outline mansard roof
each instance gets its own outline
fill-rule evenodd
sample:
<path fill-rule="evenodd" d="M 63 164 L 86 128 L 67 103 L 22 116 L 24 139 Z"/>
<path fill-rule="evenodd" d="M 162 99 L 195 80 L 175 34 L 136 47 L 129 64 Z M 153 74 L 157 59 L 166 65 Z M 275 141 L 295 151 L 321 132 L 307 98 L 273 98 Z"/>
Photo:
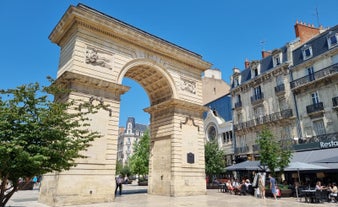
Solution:
<path fill-rule="evenodd" d="M 338 31 L 338 25 L 337 25 L 333 27 L 320 34 L 303 44 L 299 47 L 293 51 L 293 65 L 296 66 L 302 63 L 312 59 L 330 50 L 328 46 L 327 39 L 328 35 L 333 32 L 333 33 L 337 33 Z M 303 59 L 302 50 L 303 49 L 305 45 L 310 46 L 311 46 L 312 50 L 312 57 L 306 60 Z"/>
<path fill-rule="evenodd" d="M 273 55 L 270 55 L 266 57 L 259 60 L 260 66 L 260 74 L 262 74 L 274 68 L 273 65 Z M 251 78 L 251 69 L 250 67 L 245 69 L 241 72 L 241 84 L 242 84 L 250 80 Z M 282 57 L 283 57 L 282 61 L 283 63 L 288 61 L 287 58 L 287 48 L 288 47 L 284 46 L 278 49 L 281 53 L 282 51 Z"/>

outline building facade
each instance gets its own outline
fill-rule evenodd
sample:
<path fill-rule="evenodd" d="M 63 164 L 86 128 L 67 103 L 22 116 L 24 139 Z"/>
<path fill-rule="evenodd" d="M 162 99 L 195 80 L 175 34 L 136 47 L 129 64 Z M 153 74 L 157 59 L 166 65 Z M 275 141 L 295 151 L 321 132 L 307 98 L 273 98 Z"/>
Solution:
<path fill-rule="evenodd" d="M 231 165 L 234 155 L 233 131 L 232 122 L 232 114 L 231 97 L 229 93 L 230 89 L 229 84 L 222 80 L 222 75 L 220 70 L 216 69 L 205 70 L 202 80 L 203 84 L 203 104 L 209 108 L 209 110 L 203 114 L 204 122 L 204 126 L 206 141 L 214 141 L 218 143 L 219 148 L 225 152 L 225 160 L 228 165 Z"/>
<path fill-rule="evenodd" d="M 335 133 L 332 126 L 338 124 L 336 115 L 333 104 L 338 91 L 337 88 L 337 76 L 335 67 L 337 56 L 334 47 L 335 42 L 334 35 L 327 35 L 335 33 L 321 27 L 317 28 L 312 25 L 296 22 L 295 27 L 296 39 L 280 48 L 270 51 L 262 51 L 262 59 L 254 61 L 245 61 L 245 68 L 242 72 L 237 68 L 233 68 L 233 74 L 231 77 L 231 92 L 233 108 L 233 117 L 235 141 L 235 154 L 238 161 L 259 159 L 259 147 L 256 142 L 263 127 L 268 127 L 273 133 L 276 138 L 281 141 L 286 140 L 292 140 L 296 149 L 299 144 L 299 140 L 305 140 L 304 135 L 311 137 L 315 134 Z M 318 98 L 318 93 L 322 93 L 321 97 L 326 100 L 326 108 L 322 107 Z M 314 77 L 314 73 L 324 69 L 331 72 L 317 72 L 318 79 Z M 319 74 L 328 73 L 329 75 L 318 75 Z M 308 87 L 312 84 L 312 89 Z M 335 30 L 335 27 L 330 30 Z"/>
<path fill-rule="evenodd" d="M 294 97 L 295 103 L 297 110 L 297 119 L 299 120 L 298 129 L 298 135 L 299 139 L 296 148 L 298 150 L 308 150 L 332 148 L 338 147 L 338 58 L 338 25 L 330 28 L 304 43 L 297 48 L 293 50 L 293 65 L 290 69 L 291 79 L 290 85 L 291 91 Z"/>
<path fill-rule="evenodd" d="M 136 123 L 134 117 L 128 117 L 125 128 L 124 127 L 120 127 L 118 138 L 117 160 L 119 162 L 123 165 L 127 164 L 128 160 L 133 153 L 134 147 L 134 145 L 138 143 L 139 139 L 143 136 L 144 132 L 148 129 L 148 126 L 146 125 Z"/>

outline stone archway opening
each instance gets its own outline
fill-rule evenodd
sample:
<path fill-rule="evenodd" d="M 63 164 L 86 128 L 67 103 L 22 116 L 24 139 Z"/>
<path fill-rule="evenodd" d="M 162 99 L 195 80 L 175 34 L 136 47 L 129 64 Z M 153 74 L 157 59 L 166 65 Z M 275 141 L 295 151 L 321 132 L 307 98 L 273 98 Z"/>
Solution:
<path fill-rule="evenodd" d="M 204 154 L 204 135 L 202 114 L 206 109 L 202 104 L 202 88 L 201 73 L 210 68 L 211 64 L 202 60 L 202 56 L 157 37 L 89 7 L 81 4 L 75 6 L 70 6 L 50 35 L 50 40 L 61 48 L 60 53 L 60 60 L 56 83 L 66 85 L 71 91 L 66 98 L 86 101 L 93 100 L 108 106 L 91 117 L 90 129 L 99 132 L 104 136 L 98 140 L 94 140 L 91 147 L 86 151 L 87 158 L 77 160 L 77 166 L 64 172 L 45 174 L 41 187 L 39 201 L 52 206 L 58 206 L 110 202 L 114 201 L 115 177 L 118 129 L 121 97 L 130 88 L 121 84 L 124 77 L 136 80 L 146 92 L 150 101 L 150 106 L 144 110 L 150 114 L 150 132 L 151 142 L 148 187 L 148 194 L 171 196 L 201 195 L 206 193 Z"/>

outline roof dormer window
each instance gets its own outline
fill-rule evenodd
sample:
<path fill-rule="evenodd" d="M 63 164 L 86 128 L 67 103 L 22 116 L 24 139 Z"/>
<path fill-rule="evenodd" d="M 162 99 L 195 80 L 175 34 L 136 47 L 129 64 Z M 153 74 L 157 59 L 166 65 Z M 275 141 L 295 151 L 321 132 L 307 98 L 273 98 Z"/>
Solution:
<path fill-rule="evenodd" d="M 306 60 L 312 57 L 313 55 L 312 51 L 312 47 L 309 45 L 307 45 L 305 44 L 302 49 L 303 60 Z"/>
<path fill-rule="evenodd" d="M 330 49 L 336 46 L 337 45 L 337 41 L 338 35 L 337 33 L 333 33 L 332 31 L 330 32 L 329 33 L 329 34 L 327 38 L 328 48 Z"/>
<path fill-rule="evenodd" d="M 254 78 L 258 76 L 259 74 L 260 76 L 260 65 L 259 61 L 253 61 L 250 63 L 251 73 L 251 78 Z"/>
<path fill-rule="evenodd" d="M 279 53 L 273 56 L 273 67 L 275 67 L 281 64 L 282 62 L 282 53 Z"/>

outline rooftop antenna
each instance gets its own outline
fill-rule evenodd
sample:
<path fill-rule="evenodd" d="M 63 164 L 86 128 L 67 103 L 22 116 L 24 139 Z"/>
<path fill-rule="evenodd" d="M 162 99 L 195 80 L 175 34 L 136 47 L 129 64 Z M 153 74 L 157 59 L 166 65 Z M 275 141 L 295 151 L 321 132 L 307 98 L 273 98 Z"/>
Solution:
<path fill-rule="evenodd" d="M 317 24 L 319 28 L 320 26 L 319 16 L 318 7 L 316 7 L 316 8 L 316 12 Z"/>
<path fill-rule="evenodd" d="M 260 42 L 261 48 L 262 46 L 262 51 L 266 50 L 265 49 L 264 50 L 266 41 L 265 40 L 261 40 Z"/>

